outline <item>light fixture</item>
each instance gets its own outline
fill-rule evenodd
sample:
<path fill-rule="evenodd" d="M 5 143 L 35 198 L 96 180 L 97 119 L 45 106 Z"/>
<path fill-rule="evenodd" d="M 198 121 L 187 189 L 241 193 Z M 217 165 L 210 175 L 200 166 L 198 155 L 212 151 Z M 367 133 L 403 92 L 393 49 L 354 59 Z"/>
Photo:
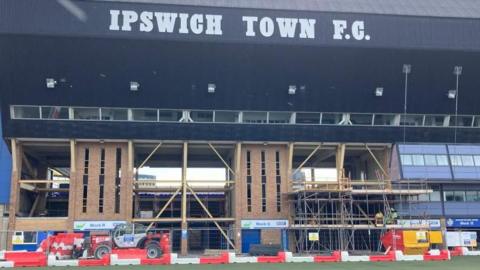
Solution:
<path fill-rule="evenodd" d="M 403 67 L 403 73 L 407 74 L 411 73 L 411 65 L 409 64 L 404 64 Z"/>
<path fill-rule="evenodd" d="M 135 81 L 131 81 L 130 84 L 130 90 L 133 91 L 139 91 L 140 84 L 139 83 Z"/>
<path fill-rule="evenodd" d="M 57 83 L 57 81 L 55 79 L 51 78 L 46 78 L 46 87 L 52 89 L 53 87 L 54 89 Z"/>
<path fill-rule="evenodd" d="M 463 70 L 462 66 L 456 66 L 455 65 L 453 74 L 458 76 L 462 74 L 462 68 Z"/>
<path fill-rule="evenodd" d="M 383 92 L 384 88 L 382 87 L 377 87 L 375 90 L 375 96 L 379 97 L 383 96 Z"/>
<path fill-rule="evenodd" d="M 457 95 L 457 91 L 455 90 L 449 90 L 447 94 L 448 98 L 451 99 L 455 99 Z"/>
<path fill-rule="evenodd" d="M 297 87 L 295 86 L 297 85 L 290 85 L 288 89 L 288 94 L 291 95 L 295 95 Z"/>
<path fill-rule="evenodd" d="M 215 93 L 216 88 L 216 84 L 212 83 L 208 84 L 208 93 L 212 94 Z"/>

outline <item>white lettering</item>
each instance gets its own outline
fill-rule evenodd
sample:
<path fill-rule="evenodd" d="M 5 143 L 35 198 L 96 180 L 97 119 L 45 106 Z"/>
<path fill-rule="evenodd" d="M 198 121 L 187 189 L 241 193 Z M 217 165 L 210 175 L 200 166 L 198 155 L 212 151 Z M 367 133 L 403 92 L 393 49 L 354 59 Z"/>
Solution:
<path fill-rule="evenodd" d="M 352 36 L 357 40 L 363 40 L 365 37 L 364 26 L 364 22 L 362 21 L 354 21 L 352 24 Z"/>
<path fill-rule="evenodd" d="M 118 22 L 118 17 L 120 13 L 120 11 L 118 10 L 110 10 L 111 20 L 111 22 L 109 28 L 111 30 L 117 31 L 120 30 Z"/>
<path fill-rule="evenodd" d="M 155 17 L 157 21 L 158 30 L 159 32 L 163 32 L 172 33 L 174 30 L 175 22 L 178 15 L 177 13 L 169 13 L 155 12 Z"/>
<path fill-rule="evenodd" d="M 333 20 L 334 30 L 334 32 L 333 39 L 338 40 L 342 40 L 344 31 L 347 27 L 347 22 L 344 20 Z"/>
<path fill-rule="evenodd" d="M 188 22 L 189 14 L 184 13 L 180 13 L 179 15 L 180 19 L 180 24 L 179 33 L 183 34 L 187 34 L 189 33 L 188 26 Z"/>
<path fill-rule="evenodd" d="M 122 11 L 123 19 L 122 31 L 131 31 L 131 24 L 137 21 L 138 19 L 138 14 L 134 11 L 128 10 L 124 10 Z"/>
<path fill-rule="evenodd" d="M 259 25 L 260 32 L 263 36 L 267 37 L 271 37 L 274 33 L 274 23 L 272 19 L 268 17 L 265 17 L 260 20 Z"/>
<path fill-rule="evenodd" d="M 315 37 L 315 28 L 316 20 L 314 19 L 299 19 L 301 31 L 299 37 L 306 39 L 304 38 L 314 39 Z"/>
<path fill-rule="evenodd" d="M 286 38 L 294 38 L 295 36 L 296 28 L 298 21 L 298 19 L 292 18 L 276 18 L 279 28 L 280 36 Z"/>
<path fill-rule="evenodd" d="M 140 31 L 145 32 L 151 32 L 153 29 L 153 21 L 152 23 L 153 16 L 153 12 L 147 12 L 145 11 L 140 14 L 140 22 L 141 20 L 140 27 Z"/>
<path fill-rule="evenodd" d="M 205 34 L 210 35 L 221 35 L 223 34 L 221 26 L 222 26 L 221 21 L 222 23 L 222 15 L 205 15 L 205 17 L 207 21 L 207 28 Z"/>
<path fill-rule="evenodd" d="M 190 19 L 190 27 L 192 32 L 196 34 L 201 34 L 203 31 L 203 16 L 200 14 L 193 14 Z"/>
<path fill-rule="evenodd" d="M 241 20 L 247 23 L 247 27 L 246 36 L 249 36 L 254 37 L 256 34 L 254 28 L 254 23 L 258 21 L 258 17 L 248 16 L 243 16 Z"/>

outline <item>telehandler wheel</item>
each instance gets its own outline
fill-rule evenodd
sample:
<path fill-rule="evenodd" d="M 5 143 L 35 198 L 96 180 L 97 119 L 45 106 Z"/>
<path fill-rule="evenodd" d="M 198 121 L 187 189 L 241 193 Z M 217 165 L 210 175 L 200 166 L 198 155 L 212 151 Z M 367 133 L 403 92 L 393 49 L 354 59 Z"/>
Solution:
<path fill-rule="evenodd" d="M 162 251 L 158 242 L 151 242 L 147 244 L 145 248 L 146 249 L 147 257 L 148 258 L 150 259 L 157 258 L 161 257 L 162 253 Z"/>
<path fill-rule="evenodd" d="M 97 246 L 94 252 L 94 256 L 96 259 L 100 259 L 104 257 L 106 255 L 110 253 L 111 253 L 111 248 L 109 246 L 105 245 L 100 245 L 98 246 Z"/>

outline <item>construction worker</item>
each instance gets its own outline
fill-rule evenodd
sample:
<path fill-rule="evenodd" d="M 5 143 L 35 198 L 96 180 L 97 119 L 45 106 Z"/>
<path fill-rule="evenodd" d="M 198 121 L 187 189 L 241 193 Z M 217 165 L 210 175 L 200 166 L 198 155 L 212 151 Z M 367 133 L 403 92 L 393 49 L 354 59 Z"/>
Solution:
<path fill-rule="evenodd" d="M 375 224 L 378 228 L 379 227 L 384 225 L 384 216 L 382 212 L 378 212 L 375 216 Z"/>

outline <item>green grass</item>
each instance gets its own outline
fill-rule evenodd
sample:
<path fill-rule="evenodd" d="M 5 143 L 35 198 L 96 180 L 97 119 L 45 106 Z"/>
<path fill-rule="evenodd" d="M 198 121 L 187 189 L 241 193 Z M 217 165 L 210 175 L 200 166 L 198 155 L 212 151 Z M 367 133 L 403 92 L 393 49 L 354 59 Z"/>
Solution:
<path fill-rule="evenodd" d="M 394 262 L 376 263 L 370 262 L 326 263 L 295 263 L 273 264 L 239 264 L 217 265 L 180 265 L 158 266 L 119 266 L 93 267 L 81 268 L 87 270 L 94 270 L 98 269 L 105 270 L 124 270 L 131 269 L 148 270 L 152 269 L 167 270 L 229 270 L 297 270 L 317 270 L 321 269 L 330 270 L 402 270 L 431 270 L 480 270 L 480 256 L 473 256 L 471 257 L 454 257 L 451 261 L 431 262 Z M 61 270 L 66 269 L 73 269 L 73 267 L 52 267 L 47 269 Z M 33 269 L 41 269 L 39 268 L 22 268 L 22 270 Z"/>

